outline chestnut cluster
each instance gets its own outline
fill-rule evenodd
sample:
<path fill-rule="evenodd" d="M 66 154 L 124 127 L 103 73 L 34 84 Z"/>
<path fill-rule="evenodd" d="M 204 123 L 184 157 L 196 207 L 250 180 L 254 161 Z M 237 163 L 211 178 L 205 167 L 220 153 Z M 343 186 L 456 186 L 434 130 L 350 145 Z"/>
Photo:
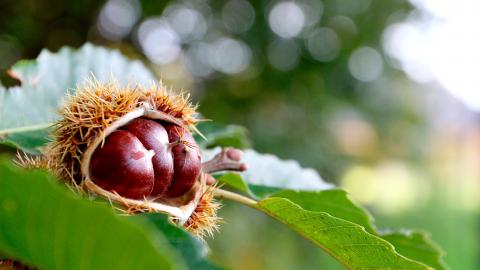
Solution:
<path fill-rule="evenodd" d="M 115 192 L 124 197 L 134 199 L 171 197 L 178 197 L 190 190 L 199 176 L 201 169 L 201 155 L 197 144 L 189 131 L 182 127 L 171 123 L 163 122 L 138 117 L 106 137 L 104 143 L 95 150 L 92 156 L 90 166 L 90 179 L 103 189 Z"/>

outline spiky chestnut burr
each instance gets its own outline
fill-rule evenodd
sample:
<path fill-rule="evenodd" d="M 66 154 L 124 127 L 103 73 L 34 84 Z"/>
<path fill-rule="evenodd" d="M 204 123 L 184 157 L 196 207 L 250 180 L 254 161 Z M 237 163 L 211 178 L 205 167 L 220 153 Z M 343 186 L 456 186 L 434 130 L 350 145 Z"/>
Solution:
<path fill-rule="evenodd" d="M 245 170 L 247 165 L 240 163 L 241 151 L 234 149 L 226 149 L 209 161 L 202 164 L 200 152 L 191 132 L 196 132 L 196 107 L 189 102 L 188 96 L 175 94 L 165 89 L 162 85 L 148 88 L 136 87 L 120 87 L 114 82 L 104 84 L 94 81 L 77 90 L 67 98 L 65 107 L 61 111 L 62 119 L 56 123 L 53 142 L 48 146 L 44 158 L 32 161 L 49 169 L 72 185 L 77 191 L 100 195 L 120 204 L 126 213 L 143 212 L 167 212 L 173 220 L 200 236 L 211 234 L 217 225 L 216 209 L 220 206 L 212 199 L 216 188 L 212 185 L 214 180 L 210 173 L 223 170 Z M 24 165 L 28 167 L 32 163 L 23 158 Z"/>

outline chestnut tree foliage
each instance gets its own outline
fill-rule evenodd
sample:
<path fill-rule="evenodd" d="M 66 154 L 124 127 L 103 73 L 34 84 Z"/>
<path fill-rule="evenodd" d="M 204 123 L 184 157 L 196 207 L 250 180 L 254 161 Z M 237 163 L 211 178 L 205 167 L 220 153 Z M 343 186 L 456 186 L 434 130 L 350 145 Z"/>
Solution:
<path fill-rule="evenodd" d="M 14 259 L 41 269 L 222 269 L 206 260 L 206 244 L 170 222 L 163 214 L 146 214 L 131 216 L 123 216 L 107 201 L 75 194 L 46 172 L 35 170 L 29 171 L 16 167 L 9 158 L 0 159 L 0 258 Z M 247 148 L 244 162 L 251 165 L 248 173 L 236 174 L 232 173 L 215 175 L 223 188 L 239 194 L 246 205 L 271 217 L 287 226 L 328 253 L 349 269 L 448 269 L 442 260 L 442 252 L 425 233 L 407 230 L 383 232 L 375 227 L 373 218 L 367 211 L 350 200 L 346 192 L 324 182 L 316 172 L 301 167 L 297 162 L 281 160 L 271 155 L 260 154 Z M 118 52 L 87 44 L 77 50 L 65 47 L 55 54 L 44 50 L 36 60 L 21 61 L 12 67 L 11 72 L 22 84 L 8 89 L 0 85 L 0 136 L 1 142 L 29 153 L 39 153 L 42 146 L 48 142 L 51 123 L 57 119 L 56 111 L 67 93 L 93 76 L 101 82 L 116 78 L 123 84 L 147 84 L 157 80 L 148 69 L 139 62 L 127 59 Z M 237 126 L 224 126 L 203 122 L 198 128 L 207 136 L 207 141 L 199 140 L 204 156 L 212 155 L 221 146 L 248 147 L 248 139 L 244 128 Z M 216 237 L 222 237 L 221 228 Z"/>

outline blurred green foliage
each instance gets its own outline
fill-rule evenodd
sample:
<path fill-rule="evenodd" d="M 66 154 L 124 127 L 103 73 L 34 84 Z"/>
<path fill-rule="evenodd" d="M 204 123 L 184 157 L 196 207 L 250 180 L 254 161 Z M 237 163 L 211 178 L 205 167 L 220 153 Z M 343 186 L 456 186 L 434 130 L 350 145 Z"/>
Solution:
<path fill-rule="evenodd" d="M 143 51 L 135 32 L 142 20 L 163 15 L 165 7 L 181 3 L 187 7 L 200 10 L 208 22 L 208 30 L 201 41 L 207 42 L 224 36 L 238 39 L 249 46 L 252 54 L 250 64 L 244 72 L 232 75 L 215 72 L 210 76 L 174 79 L 162 78 L 173 85 L 180 85 L 193 93 L 194 99 L 201 104 L 200 111 L 208 118 L 221 123 L 229 124 L 233 123 L 245 126 L 250 130 L 256 148 L 261 151 L 274 152 L 282 157 L 298 159 L 305 165 L 317 168 L 330 179 L 337 179 L 340 171 L 356 157 L 340 151 L 336 135 L 332 130 L 337 125 L 336 118 L 359 119 L 374 127 L 374 136 L 387 139 L 379 141 L 381 151 L 369 150 L 360 157 L 369 161 L 379 160 L 379 154 L 392 154 L 416 156 L 417 145 L 411 145 L 403 129 L 416 133 L 422 122 L 421 116 L 407 102 L 399 102 L 398 95 L 405 95 L 392 89 L 376 89 L 380 87 L 389 87 L 387 82 L 374 87 L 354 80 L 348 70 L 348 56 L 359 46 L 368 46 L 379 50 L 381 36 L 386 24 L 402 19 L 411 7 L 404 1 L 348 1 L 324 1 L 319 10 L 319 22 L 305 30 L 303 35 L 291 40 L 299 50 L 298 61 L 290 70 L 282 71 L 271 65 L 267 56 L 270 45 L 278 39 L 269 27 L 266 17 L 274 2 L 260 1 L 251 2 L 255 16 L 252 26 L 246 32 L 234 33 L 221 23 L 224 3 L 201 1 L 172 2 L 140 1 L 138 7 L 142 12 L 134 28 L 123 37 L 113 41 L 103 36 L 98 26 L 102 3 L 97 1 L 2 1 L 0 8 L 0 41 L 2 62 L 0 68 L 4 71 L 20 58 L 34 58 L 43 47 L 55 51 L 65 45 L 78 47 L 86 41 L 117 47 L 135 57 Z M 317 61 L 308 51 L 307 34 L 319 27 L 334 29 L 340 42 L 339 55 L 330 61 Z M 396 74 L 388 65 L 384 65 L 383 78 L 387 80 Z M 196 41 L 181 44 L 184 49 L 194 46 Z M 14 83 L 1 71 L 3 82 Z M 390 139 L 397 143 L 394 148 L 389 145 Z M 187 86 L 177 81 L 191 81 Z M 355 130 L 351 130 L 351 136 L 355 136 Z M 160 67 L 159 76 L 164 73 Z"/>

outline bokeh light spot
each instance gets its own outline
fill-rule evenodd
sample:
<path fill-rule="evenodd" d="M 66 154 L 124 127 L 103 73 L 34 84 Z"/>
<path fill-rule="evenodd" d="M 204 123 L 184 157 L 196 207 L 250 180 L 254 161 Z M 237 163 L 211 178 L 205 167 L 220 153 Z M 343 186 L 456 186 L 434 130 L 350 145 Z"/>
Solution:
<path fill-rule="evenodd" d="M 418 207 L 428 199 L 430 192 L 428 188 L 416 172 L 410 167 L 400 161 L 385 161 L 372 168 L 358 165 L 351 167 L 345 174 L 341 181 L 342 187 L 346 189 L 354 198 L 360 202 L 371 206 L 386 215 L 395 215 L 407 211 L 412 208 Z"/>
<path fill-rule="evenodd" d="M 312 57 L 321 62 L 327 62 L 331 61 L 337 57 L 340 51 L 340 42 L 336 32 L 329 28 L 318 28 L 311 33 L 308 37 L 307 42 L 307 47 Z"/>
<path fill-rule="evenodd" d="M 357 26 L 354 21 L 350 18 L 346 16 L 343 16 L 339 15 L 341 16 L 336 16 L 329 19 L 328 22 L 328 26 L 335 30 L 339 35 L 342 39 L 348 39 L 352 38 L 357 34 L 358 30 L 357 31 Z"/>
<path fill-rule="evenodd" d="M 268 59 L 271 65 L 277 69 L 283 71 L 287 71 L 292 69 L 296 67 L 299 61 L 300 55 L 300 49 L 296 42 L 292 40 L 279 39 L 274 41 L 269 45 L 268 50 Z"/>
<path fill-rule="evenodd" d="M 141 13 L 141 8 L 137 0 L 109 0 L 104 6 L 101 11 L 98 18 L 97 24 L 97 28 L 100 34 L 104 37 L 111 40 L 118 40 L 128 36 L 132 28 L 138 20 Z"/>
<path fill-rule="evenodd" d="M 376 79 L 380 76 L 383 70 L 383 61 L 381 56 L 379 52 L 373 48 L 367 47 L 358 48 L 350 55 L 348 63 L 349 70 L 353 77 L 358 80 L 366 82 L 374 81 Z"/>
<path fill-rule="evenodd" d="M 210 63 L 212 67 L 218 71 L 229 74 L 235 74 L 239 73 L 243 71 L 247 68 L 250 63 L 251 59 L 251 51 L 249 47 L 244 42 L 230 38 L 220 38 L 211 44 L 210 53 Z"/>
<path fill-rule="evenodd" d="M 162 19 L 155 18 L 153 19 L 149 19 L 143 22 L 138 30 L 137 37 L 143 51 L 146 56 L 153 62 L 157 64 L 166 64 L 174 61 L 181 51 L 180 44 L 180 38 L 170 25 Z"/>
<path fill-rule="evenodd" d="M 305 18 L 305 26 L 312 26 L 319 22 L 321 17 L 323 14 L 324 8 L 323 4 L 321 0 L 303 0 L 297 3 L 301 4 L 300 5 L 304 14 Z"/>
<path fill-rule="evenodd" d="M 201 39 L 205 34 L 207 30 L 207 24 L 206 20 L 202 14 L 198 11 L 194 9 L 179 5 L 170 5 L 165 11 L 165 16 L 168 20 L 171 26 L 180 37 L 183 42 L 188 42 L 195 39 Z"/>
<path fill-rule="evenodd" d="M 242 0 L 232 0 L 227 2 L 224 6 L 222 10 L 222 17 L 223 23 L 228 30 L 235 33 L 241 33 L 245 32 L 250 29 L 254 22 L 255 17 L 255 13 L 254 9 L 250 3 L 246 1 Z"/>
<path fill-rule="evenodd" d="M 187 49 L 186 54 L 186 60 L 185 58 L 187 68 L 191 72 L 193 76 L 198 77 L 204 77 L 208 76 L 214 72 L 209 62 L 210 46 L 204 42 L 200 42 L 192 45 Z"/>
<path fill-rule="evenodd" d="M 279 36 L 285 38 L 291 38 L 297 36 L 302 30 L 304 26 L 305 22 L 305 15 L 303 11 L 300 6 L 296 3 L 292 2 L 279 2 L 273 6 L 269 14 L 268 19 L 269 24 L 273 32 Z"/>

